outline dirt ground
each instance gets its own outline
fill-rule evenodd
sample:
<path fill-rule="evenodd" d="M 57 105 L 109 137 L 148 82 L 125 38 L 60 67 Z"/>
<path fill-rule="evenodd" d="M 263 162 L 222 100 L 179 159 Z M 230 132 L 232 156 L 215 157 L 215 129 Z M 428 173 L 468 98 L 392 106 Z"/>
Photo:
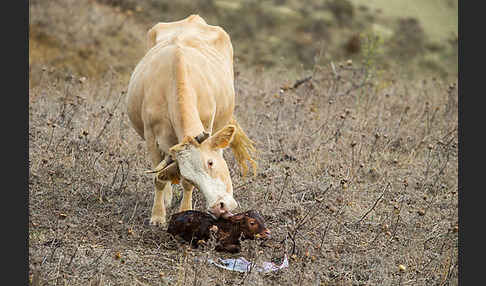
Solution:
<path fill-rule="evenodd" d="M 29 87 L 29 199 L 28 260 L 30 285 L 458 285 L 458 104 L 457 80 L 445 80 L 434 76 L 405 80 L 399 72 L 381 72 L 370 62 L 329 61 L 308 71 L 297 71 L 282 67 L 272 70 L 236 66 L 236 117 L 259 151 L 257 176 L 242 177 L 229 148 L 224 154 L 230 170 L 239 211 L 254 209 L 262 214 L 273 236 L 269 241 L 243 241 L 241 254 L 217 254 L 212 244 L 193 250 L 177 242 L 162 228 L 148 225 L 153 198 L 152 178 L 143 172 L 150 167 L 144 143 L 131 127 L 125 111 L 126 79 L 136 60 L 134 56 L 120 67 L 87 77 L 66 71 L 53 62 L 30 62 Z M 266 261 L 281 262 L 285 254 L 289 259 L 289 267 L 276 272 L 266 273 L 255 271 L 242 273 L 221 269 L 208 263 L 208 259 L 243 257 L 258 265 Z M 177 211 L 181 188 L 174 185 L 174 199 L 168 214 Z M 194 209 L 202 209 L 205 203 L 201 193 L 194 191 Z M 295 87 L 295 82 L 312 76 Z"/>

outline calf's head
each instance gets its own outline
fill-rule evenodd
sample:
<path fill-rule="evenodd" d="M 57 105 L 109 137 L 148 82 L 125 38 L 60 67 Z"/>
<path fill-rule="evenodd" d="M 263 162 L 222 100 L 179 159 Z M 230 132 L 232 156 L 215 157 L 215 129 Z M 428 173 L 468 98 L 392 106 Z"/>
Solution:
<path fill-rule="evenodd" d="M 261 215 L 257 212 L 253 210 L 248 211 L 243 213 L 236 214 L 229 218 L 233 223 L 237 223 L 240 225 L 240 229 L 242 233 L 242 239 L 252 239 L 259 238 L 266 239 L 270 238 L 271 231 L 265 227 L 264 220 Z"/>
<path fill-rule="evenodd" d="M 207 203 L 207 208 L 214 216 L 218 218 L 222 216 L 226 218 L 231 216 L 231 210 L 235 209 L 238 205 L 233 196 L 233 188 L 228 167 L 223 157 L 223 149 L 227 148 L 233 139 L 236 129 L 235 125 L 228 125 L 211 136 L 207 133 L 200 136 L 194 137 L 185 136 L 179 144 L 175 145 L 169 149 L 169 154 L 175 161 L 171 163 L 157 174 L 158 179 L 176 181 L 182 179 L 190 183 L 203 193 Z"/>

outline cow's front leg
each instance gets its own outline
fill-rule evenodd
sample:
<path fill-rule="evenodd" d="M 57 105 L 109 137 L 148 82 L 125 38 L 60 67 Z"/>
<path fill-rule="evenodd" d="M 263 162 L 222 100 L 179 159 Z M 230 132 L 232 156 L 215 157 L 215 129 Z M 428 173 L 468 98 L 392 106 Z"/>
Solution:
<path fill-rule="evenodd" d="M 165 194 L 172 191 L 171 181 L 163 181 L 159 180 L 155 177 L 154 179 L 155 191 L 150 224 L 154 225 L 165 226 L 166 224 L 166 204 L 164 198 L 168 198 Z"/>
<path fill-rule="evenodd" d="M 150 220 L 150 224 L 153 225 L 166 226 L 166 204 L 163 200 L 167 201 L 168 197 L 172 198 L 172 189 L 171 182 L 158 179 L 156 174 L 153 179 L 154 185 L 154 198 L 151 216 Z M 149 155 L 152 162 L 152 167 L 156 169 L 161 166 L 165 166 L 167 160 L 163 160 L 162 161 L 163 157 L 160 151 L 158 150 L 154 135 L 149 128 L 145 128 L 145 135 L 147 146 L 147 150 Z M 166 194 L 170 192 L 170 196 Z"/>
<path fill-rule="evenodd" d="M 185 180 L 182 180 L 183 194 L 183 195 L 179 211 L 193 210 L 192 209 L 192 192 L 194 188 L 194 186 Z"/>

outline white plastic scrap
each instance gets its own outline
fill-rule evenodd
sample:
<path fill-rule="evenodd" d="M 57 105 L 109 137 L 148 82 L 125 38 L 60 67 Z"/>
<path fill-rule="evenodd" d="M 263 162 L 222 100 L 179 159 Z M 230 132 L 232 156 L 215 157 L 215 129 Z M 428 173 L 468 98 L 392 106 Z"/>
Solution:
<path fill-rule="evenodd" d="M 219 258 L 219 263 L 218 263 L 211 259 L 208 259 L 208 262 L 218 267 L 233 271 L 244 272 L 249 272 L 254 265 L 242 257 L 235 259 L 223 259 Z M 287 255 L 285 255 L 282 264 L 278 265 L 272 262 L 265 262 L 260 266 L 255 266 L 255 270 L 259 272 L 263 272 L 265 273 L 279 270 L 280 269 L 285 268 L 289 266 Z"/>

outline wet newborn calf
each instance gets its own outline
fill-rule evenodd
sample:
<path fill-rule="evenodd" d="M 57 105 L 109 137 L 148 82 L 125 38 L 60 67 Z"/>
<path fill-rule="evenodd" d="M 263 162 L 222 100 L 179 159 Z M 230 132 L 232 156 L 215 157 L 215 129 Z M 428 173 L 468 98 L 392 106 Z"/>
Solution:
<path fill-rule="evenodd" d="M 252 210 L 245 212 L 236 214 L 226 219 L 223 218 L 215 219 L 209 214 L 203 212 L 192 210 L 172 214 L 167 231 L 174 236 L 179 236 L 186 241 L 191 243 L 194 248 L 197 248 L 199 240 L 209 241 L 211 230 L 215 231 L 216 242 L 216 251 L 226 251 L 232 253 L 238 253 L 241 249 L 240 239 L 250 239 L 261 238 L 265 239 L 270 237 L 270 231 L 265 227 L 263 218 L 257 212 Z"/>

